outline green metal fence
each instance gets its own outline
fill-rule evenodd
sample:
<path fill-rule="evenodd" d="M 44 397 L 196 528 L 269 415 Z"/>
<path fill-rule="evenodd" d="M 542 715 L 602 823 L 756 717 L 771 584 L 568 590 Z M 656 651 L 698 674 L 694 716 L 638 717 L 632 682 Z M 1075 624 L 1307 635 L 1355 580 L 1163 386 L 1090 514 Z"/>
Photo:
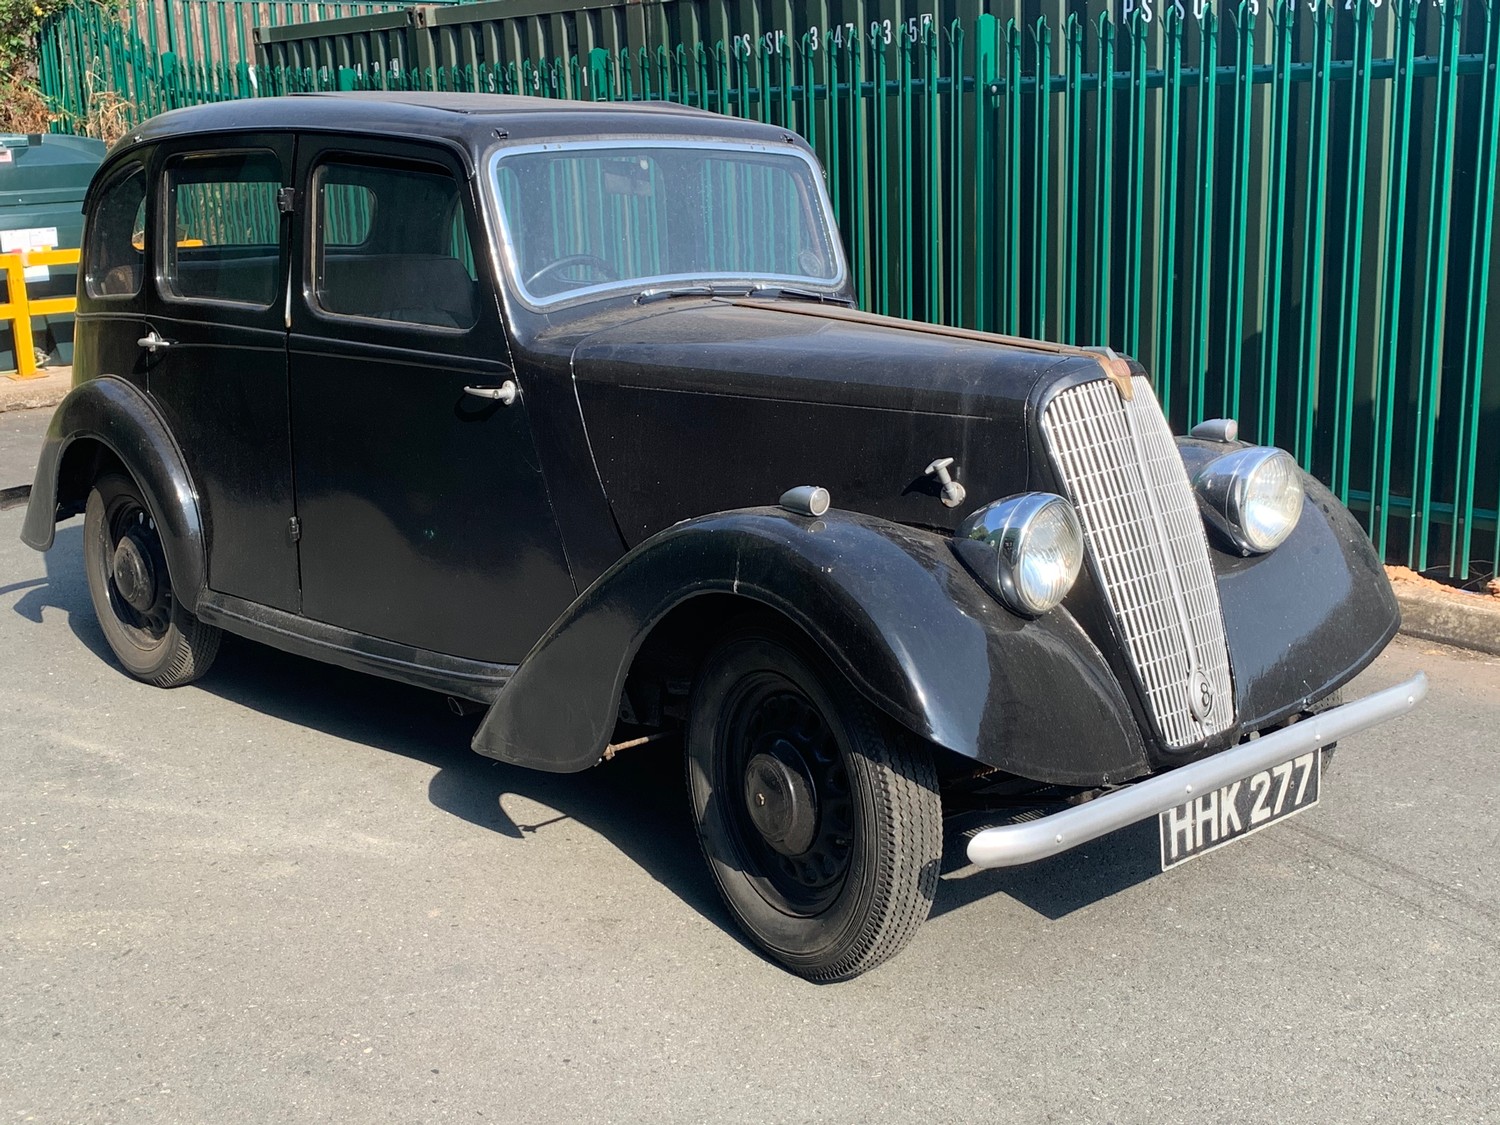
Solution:
<path fill-rule="evenodd" d="M 397 13 L 404 22 L 406 6 L 392 0 L 78 0 L 50 22 L 37 44 L 40 85 L 59 115 L 53 129 L 67 132 L 105 112 L 117 112 L 122 121 L 134 121 L 175 106 L 256 95 L 255 30 L 376 13 Z M 456 4 L 462 0 L 427 0 L 434 5 Z"/>
<path fill-rule="evenodd" d="M 746 3 L 511 0 L 259 30 L 260 53 L 242 85 L 161 76 L 164 103 L 315 89 L 406 88 L 494 91 L 609 100 L 662 98 L 786 125 L 810 138 L 823 160 L 863 306 L 877 311 L 1082 343 L 1106 343 L 1142 358 L 1177 426 L 1222 413 L 1237 416 L 1247 437 L 1288 447 L 1358 513 L 1387 558 L 1466 580 L 1494 573 L 1500 488 L 1500 312 L 1488 289 L 1498 250 L 1494 192 L 1499 132 L 1500 0 L 1442 5 L 1371 0 L 1213 5 L 1200 0 L 1144 0 L 1125 11 L 1070 12 L 1031 4 L 902 7 L 858 2 Z"/>

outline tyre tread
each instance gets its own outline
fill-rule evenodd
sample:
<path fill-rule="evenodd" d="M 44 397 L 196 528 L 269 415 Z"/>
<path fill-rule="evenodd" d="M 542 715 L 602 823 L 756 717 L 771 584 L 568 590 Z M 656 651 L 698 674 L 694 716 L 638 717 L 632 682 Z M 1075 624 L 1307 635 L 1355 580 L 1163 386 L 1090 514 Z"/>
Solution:
<path fill-rule="evenodd" d="M 898 846 L 880 850 L 875 901 L 880 908 L 848 951 L 832 964 L 805 974 L 810 979 L 831 982 L 850 979 L 878 966 L 905 947 L 928 917 L 937 889 L 942 847 L 942 829 L 935 768 L 929 755 L 912 754 L 906 744 L 914 738 L 863 706 L 849 719 L 858 727 L 857 740 L 867 751 L 879 746 L 883 751 L 880 762 L 866 760 L 867 775 L 881 811 L 889 816 L 888 830 Z"/>
<path fill-rule="evenodd" d="M 178 634 L 170 663 L 162 672 L 147 678 L 146 682 L 158 687 L 167 688 L 181 686 L 196 680 L 205 674 L 216 658 L 222 637 L 222 630 L 205 623 L 185 608 L 177 604 L 173 614 L 172 629 Z"/>
<path fill-rule="evenodd" d="M 717 877 L 721 896 L 753 941 L 787 969 L 819 984 L 847 980 L 883 964 L 907 945 L 929 915 L 938 885 L 943 843 L 941 800 L 931 747 L 877 710 L 809 644 L 785 630 L 756 623 L 727 633 L 714 652 L 723 652 L 746 640 L 772 643 L 806 665 L 839 707 L 850 751 L 846 759 L 850 785 L 868 805 L 869 834 L 861 846 L 864 875 L 859 893 L 863 908 L 835 940 L 814 951 L 792 952 L 760 937 L 721 875 Z M 698 842 L 709 867 L 717 871 L 714 850 L 700 823 Z M 689 792 L 693 792 L 693 743 L 689 738 Z M 717 657 L 711 653 L 704 665 L 711 668 Z"/>
<path fill-rule="evenodd" d="M 221 630 L 202 621 L 182 604 L 173 589 L 169 624 L 163 638 L 164 652 L 152 668 L 133 668 L 126 655 L 134 646 L 120 633 L 118 624 L 110 619 L 112 612 L 101 591 L 107 577 L 98 572 L 98 561 L 92 557 L 91 535 L 100 533 L 95 521 L 104 508 L 106 494 L 128 493 L 149 514 L 149 508 L 139 487 L 130 476 L 118 473 L 106 473 L 94 481 L 86 511 L 85 566 L 94 607 L 106 640 L 126 670 L 136 679 L 156 687 L 171 688 L 193 682 L 205 674 L 216 658 L 222 637 Z M 168 573 L 167 584 L 171 589 L 171 577 Z"/>

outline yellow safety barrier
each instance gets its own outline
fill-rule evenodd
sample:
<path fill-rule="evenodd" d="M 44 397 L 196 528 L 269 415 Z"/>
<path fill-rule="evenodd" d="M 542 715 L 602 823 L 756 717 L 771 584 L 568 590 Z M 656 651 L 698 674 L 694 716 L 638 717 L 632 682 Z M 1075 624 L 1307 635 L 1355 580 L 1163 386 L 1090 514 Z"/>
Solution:
<path fill-rule="evenodd" d="M 79 264 L 80 250 L 71 249 L 29 250 L 0 254 L 6 278 L 7 300 L 0 308 L 0 321 L 9 320 L 13 328 L 13 347 L 17 370 L 8 377 L 15 379 L 39 378 L 31 320 L 33 316 L 72 313 L 76 311 L 76 299 L 73 295 L 35 300 L 29 299 L 24 271 L 31 266 L 72 265 Z"/>

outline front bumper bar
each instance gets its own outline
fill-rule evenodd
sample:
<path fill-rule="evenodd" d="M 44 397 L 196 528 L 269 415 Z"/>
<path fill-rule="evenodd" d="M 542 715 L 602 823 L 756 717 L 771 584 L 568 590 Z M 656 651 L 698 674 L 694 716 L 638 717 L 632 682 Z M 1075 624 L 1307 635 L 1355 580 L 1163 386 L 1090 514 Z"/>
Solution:
<path fill-rule="evenodd" d="M 1412 709 L 1427 693 L 1427 678 L 1422 672 L 1406 682 L 1309 717 L 1304 720 L 1196 762 L 1110 792 L 1085 803 L 1036 820 L 986 829 L 972 837 L 966 850 L 970 862 L 980 867 L 1016 866 L 1056 855 L 1099 837 L 1178 806 L 1191 799 L 1395 717 Z"/>

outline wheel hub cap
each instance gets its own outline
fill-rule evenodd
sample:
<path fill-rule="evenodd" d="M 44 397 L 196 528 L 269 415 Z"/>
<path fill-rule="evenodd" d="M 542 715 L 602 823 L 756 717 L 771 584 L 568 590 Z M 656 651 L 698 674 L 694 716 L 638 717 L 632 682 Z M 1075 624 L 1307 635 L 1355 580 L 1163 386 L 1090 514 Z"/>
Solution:
<path fill-rule="evenodd" d="M 769 752 L 756 753 L 747 764 L 745 776 L 745 800 L 750 819 L 759 833 L 774 850 L 785 856 L 801 855 L 809 849 L 817 835 L 817 808 L 812 781 L 792 747 L 778 740 Z"/>
<path fill-rule="evenodd" d="M 112 575 L 115 586 L 121 598 L 136 611 L 144 613 L 152 607 L 156 598 L 157 586 L 155 571 L 149 552 L 145 550 L 132 534 L 128 534 L 119 541 L 112 559 Z"/>

